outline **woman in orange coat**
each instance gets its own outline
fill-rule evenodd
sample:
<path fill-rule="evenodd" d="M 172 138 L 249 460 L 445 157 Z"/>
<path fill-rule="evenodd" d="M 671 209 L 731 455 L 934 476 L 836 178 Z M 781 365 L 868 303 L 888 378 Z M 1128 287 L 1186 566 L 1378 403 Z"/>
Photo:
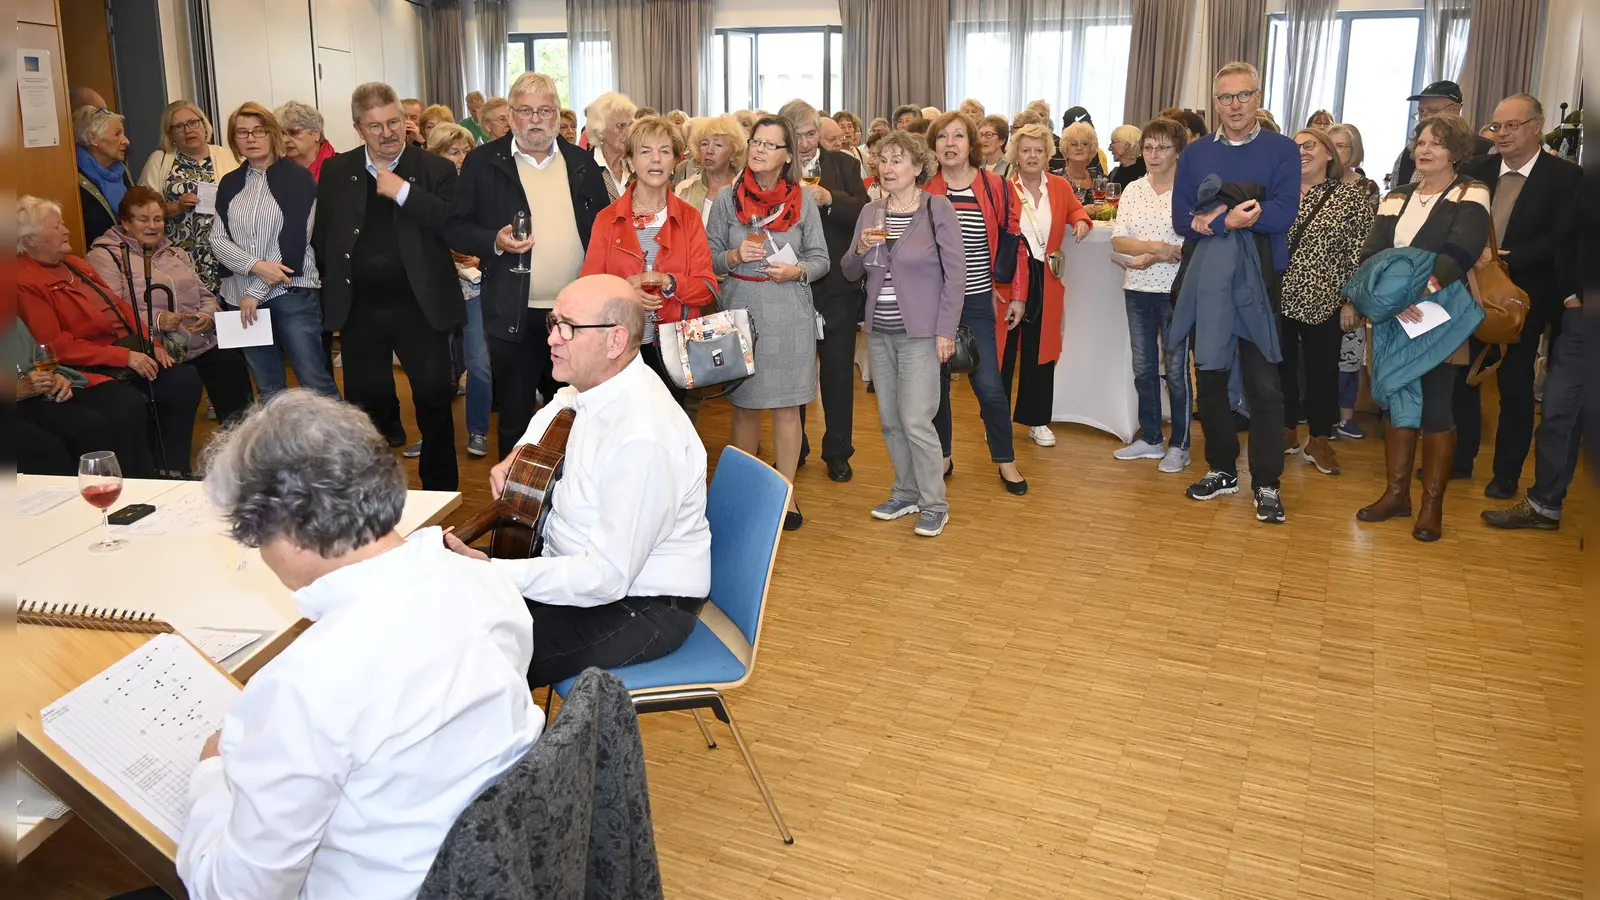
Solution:
<path fill-rule="evenodd" d="M 1007 153 L 1012 188 L 1021 201 L 1020 227 L 1028 253 L 1026 289 L 1014 293 L 997 321 L 997 350 L 1002 360 L 1001 376 L 1010 402 L 1012 379 L 1021 355 L 1020 375 L 1014 406 L 1014 422 L 1028 427 L 1030 439 L 1042 447 L 1054 446 L 1057 440 L 1049 427 L 1053 404 L 1053 369 L 1061 353 L 1065 288 L 1060 277 L 1061 247 L 1068 230 L 1080 242 L 1093 224 L 1067 179 L 1046 172 L 1054 150 L 1054 138 L 1044 125 L 1026 125 L 1012 135 Z"/>
<path fill-rule="evenodd" d="M 676 196 L 670 188 L 670 178 L 686 144 L 680 132 L 663 117 L 651 116 L 632 121 L 626 137 L 626 156 L 634 177 L 631 183 L 615 201 L 596 216 L 580 277 L 606 272 L 626 279 L 634 286 L 638 299 L 648 312 L 642 355 L 682 404 L 685 395 L 667 375 L 656 333 L 658 323 L 672 323 L 696 317 L 701 309 L 717 300 L 717 283 L 701 213 Z"/>

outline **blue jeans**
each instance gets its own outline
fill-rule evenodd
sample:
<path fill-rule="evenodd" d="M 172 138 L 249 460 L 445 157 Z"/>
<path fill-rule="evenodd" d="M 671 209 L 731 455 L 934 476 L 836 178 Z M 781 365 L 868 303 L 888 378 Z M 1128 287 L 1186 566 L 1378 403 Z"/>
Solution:
<path fill-rule="evenodd" d="M 327 368 L 322 342 L 322 312 L 319 290 L 314 288 L 293 288 L 261 304 L 260 308 L 270 310 L 274 345 L 244 348 L 244 355 L 263 401 L 288 387 L 283 363 L 285 359 L 292 366 L 300 386 L 337 398 L 340 392 Z"/>
<path fill-rule="evenodd" d="M 979 403 L 992 461 L 997 464 L 1015 461 L 1010 405 L 1000 375 L 996 338 L 993 292 L 984 292 L 966 295 L 959 323 L 968 326 L 975 337 L 978 349 L 977 368 L 966 377 Z M 952 421 L 949 375 L 941 372 L 940 404 L 934 419 L 944 457 L 952 455 Z"/>
<path fill-rule="evenodd" d="M 492 401 L 492 376 L 483 327 L 482 304 L 481 296 L 474 296 L 466 300 L 467 322 L 463 331 L 463 342 L 467 379 L 466 408 L 466 427 L 469 435 L 487 435 L 489 426 Z"/>
<path fill-rule="evenodd" d="M 1159 348 L 1167 346 L 1167 338 L 1173 307 L 1169 294 L 1125 290 L 1135 388 L 1137 396 L 1141 440 L 1160 445 L 1163 439 L 1159 362 Z M 1191 397 L 1189 381 L 1189 345 L 1186 339 L 1177 351 L 1168 350 L 1166 366 L 1168 399 L 1171 409 L 1172 433 L 1171 448 L 1190 449 Z"/>

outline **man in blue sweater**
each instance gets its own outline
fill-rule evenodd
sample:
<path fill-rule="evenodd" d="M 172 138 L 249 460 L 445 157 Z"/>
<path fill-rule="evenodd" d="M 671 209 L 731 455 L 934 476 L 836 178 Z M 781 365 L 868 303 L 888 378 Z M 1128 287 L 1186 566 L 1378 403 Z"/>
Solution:
<path fill-rule="evenodd" d="M 1274 314 L 1279 306 L 1282 273 L 1288 263 L 1287 234 L 1298 214 L 1301 157 L 1293 139 L 1261 128 L 1255 115 L 1262 98 L 1259 74 L 1253 65 L 1236 61 L 1221 68 L 1213 80 L 1213 95 L 1219 123 L 1217 132 L 1193 141 L 1179 158 L 1173 194 L 1172 211 L 1174 230 L 1185 238 L 1184 268 L 1200 240 L 1245 228 L 1254 236 Z M 1249 433 L 1250 466 L 1258 521 L 1282 524 L 1285 515 L 1278 488 L 1283 466 L 1283 401 L 1276 360 L 1269 360 L 1253 342 L 1239 339 L 1237 360 L 1251 417 Z M 1239 445 L 1227 394 L 1231 369 L 1197 372 L 1197 403 L 1206 441 L 1207 475 L 1185 491 L 1192 499 L 1207 500 L 1238 491 L 1237 464 Z M 1225 185 L 1238 185 L 1246 195 L 1261 197 L 1193 214 L 1200 182 L 1215 173 Z"/>

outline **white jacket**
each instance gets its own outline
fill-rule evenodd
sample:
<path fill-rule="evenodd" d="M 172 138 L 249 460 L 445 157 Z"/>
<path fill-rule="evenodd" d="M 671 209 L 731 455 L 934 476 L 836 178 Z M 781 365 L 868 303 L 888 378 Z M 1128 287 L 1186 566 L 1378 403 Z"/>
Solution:
<path fill-rule="evenodd" d="M 158 148 L 149 155 L 139 178 L 139 183 L 155 190 L 165 198 L 167 182 L 178 153 L 165 151 Z M 236 169 L 239 164 L 229 149 L 211 144 L 209 148 L 215 172 L 215 180 L 219 183 L 224 175 Z"/>

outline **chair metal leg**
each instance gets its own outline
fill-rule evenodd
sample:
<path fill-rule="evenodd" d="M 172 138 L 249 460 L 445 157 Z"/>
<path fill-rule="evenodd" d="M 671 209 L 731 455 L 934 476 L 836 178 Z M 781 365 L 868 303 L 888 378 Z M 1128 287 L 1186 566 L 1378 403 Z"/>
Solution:
<path fill-rule="evenodd" d="M 708 749 L 716 749 L 717 745 L 701 715 L 699 709 L 692 709 L 691 712 L 706 742 Z"/>
<path fill-rule="evenodd" d="M 719 696 L 718 701 L 724 715 L 719 717 L 726 721 L 750 773 L 764 800 L 785 844 L 793 844 L 794 840 L 785 823 L 772 795 L 743 739 L 739 729 L 724 699 Z"/>

